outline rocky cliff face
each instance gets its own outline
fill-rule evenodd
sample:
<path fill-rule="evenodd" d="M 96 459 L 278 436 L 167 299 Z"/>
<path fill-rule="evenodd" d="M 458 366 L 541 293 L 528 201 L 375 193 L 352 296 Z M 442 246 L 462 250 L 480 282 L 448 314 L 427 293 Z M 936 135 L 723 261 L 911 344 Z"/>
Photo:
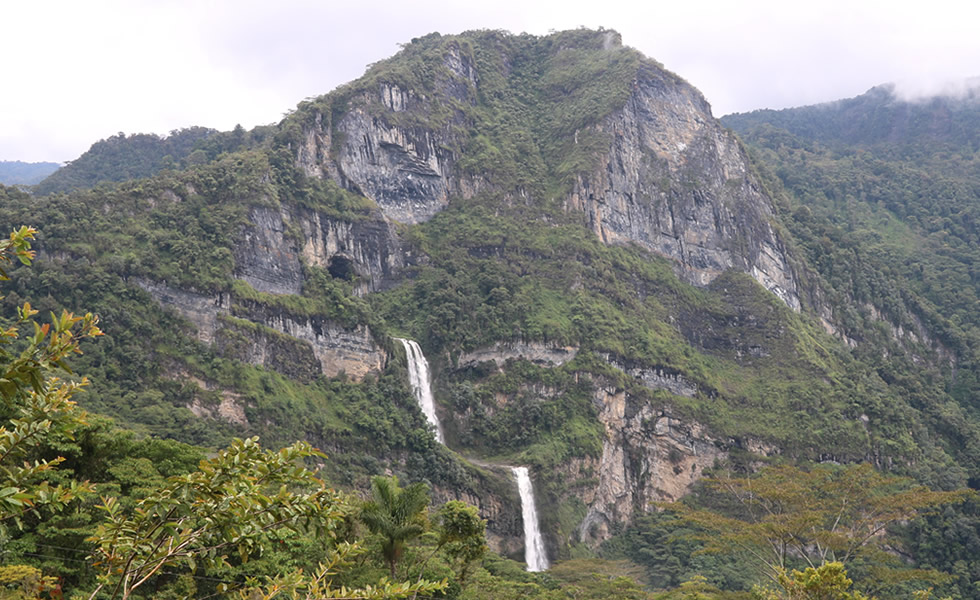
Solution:
<path fill-rule="evenodd" d="M 654 502 L 678 500 L 700 478 L 703 470 L 726 456 L 731 440 L 716 440 L 700 423 L 676 417 L 669 409 L 653 406 L 648 399 L 637 397 L 601 378 L 593 382 L 593 404 L 604 432 L 601 454 L 597 457 L 579 457 L 565 462 L 556 474 L 564 490 L 557 500 L 564 505 L 573 502 L 584 506 L 583 516 L 572 531 L 550 532 L 552 549 L 580 541 L 595 546 L 607 539 L 622 525 L 630 523 L 636 515 L 655 510 Z M 461 370 L 492 361 L 500 370 L 508 367 L 508 361 L 519 358 L 547 367 L 557 367 L 574 357 L 578 349 L 535 344 L 499 343 L 460 356 L 457 368 Z M 675 396 L 692 397 L 699 393 L 698 386 L 676 370 L 645 365 L 607 354 L 601 357 L 610 365 L 634 379 L 637 384 L 653 391 L 666 391 Z M 483 407 L 482 418 L 492 418 L 499 409 L 515 401 L 516 396 L 530 396 L 543 403 L 554 401 L 561 391 L 545 385 L 521 385 L 513 394 L 497 393 L 494 397 L 495 405 Z M 451 426 L 464 433 L 469 430 L 474 415 L 470 412 L 455 412 Z M 753 443 L 751 450 L 757 452 L 774 452 L 773 448 Z"/>
<path fill-rule="evenodd" d="M 458 368 L 464 368 L 478 364 L 482 362 L 493 361 L 499 369 L 509 360 L 521 358 L 542 366 L 559 366 L 574 358 L 579 348 L 534 342 L 521 343 L 515 342 L 499 342 L 488 348 L 482 348 L 462 354 L 457 359 Z"/>
<path fill-rule="evenodd" d="M 601 457 L 595 466 L 599 483 L 585 499 L 588 511 L 577 531 L 580 540 L 595 546 L 611 536 L 614 524 L 629 523 L 635 514 L 655 510 L 653 502 L 678 500 L 700 478 L 702 471 L 727 455 L 698 423 L 674 418 L 667 411 L 655 409 L 646 403 L 630 397 L 625 391 L 598 386 L 594 400 L 606 432 Z"/>
<path fill-rule="evenodd" d="M 249 215 L 251 226 L 245 228 L 236 251 L 236 276 L 262 292 L 281 294 L 299 294 L 303 285 L 303 263 L 328 269 L 335 277 L 356 280 L 359 293 L 378 291 L 390 286 L 396 272 L 404 266 L 405 256 L 391 224 L 380 213 L 365 219 L 350 221 L 333 218 L 314 210 L 283 205 L 278 208 L 253 205 Z"/>
<path fill-rule="evenodd" d="M 670 73 L 648 66 L 641 69 L 625 107 L 605 119 L 597 128 L 612 140 L 597 169 L 579 176 L 565 207 L 585 213 L 590 228 L 606 243 L 636 242 L 654 252 L 676 260 L 681 274 L 695 285 L 706 285 L 728 268 L 747 272 L 792 308 L 800 310 L 798 286 L 787 260 L 784 245 L 770 224 L 771 210 L 769 201 L 749 169 L 748 160 L 735 139 L 711 114 L 709 105 L 697 90 Z"/>
<path fill-rule="evenodd" d="M 316 114 L 312 124 L 305 129 L 302 143 L 297 150 L 297 164 L 310 176 L 332 178 L 345 187 L 375 201 L 389 219 L 410 224 L 426 221 L 447 205 L 451 196 L 469 197 L 479 188 L 479 180 L 461 177 L 455 166 L 458 157 L 451 149 L 461 146 L 465 129 L 458 126 L 466 119 L 459 110 L 439 124 L 432 116 L 436 111 L 433 95 L 381 81 L 375 89 L 358 95 L 348 103 L 353 107 L 332 125 L 321 112 Z M 444 76 L 436 83 L 442 101 L 475 103 L 478 77 L 471 58 L 455 45 L 443 57 Z"/>
<path fill-rule="evenodd" d="M 324 376 L 333 377 L 343 373 L 357 381 L 370 373 L 380 372 L 387 360 L 386 352 L 375 343 L 366 325 L 347 328 L 332 322 L 310 317 L 301 317 L 252 303 L 235 303 L 232 298 L 225 294 L 211 296 L 171 287 L 162 283 L 139 279 L 136 283 L 164 306 L 172 308 L 192 323 L 201 342 L 212 344 L 220 342 L 219 349 L 232 351 L 233 357 L 281 371 L 288 367 L 284 374 L 295 377 L 298 373 L 288 370 L 300 368 L 307 363 L 314 365 Z M 229 339 L 244 340 L 245 346 L 229 350 Z M 243 329 L 245 334 L 232 335 L 228 330 Z M 233 308 L 236 314 L 250 317 L 247 319 L 232 317 Z M 277 339 L 277 334 L 287 336 L 288 340 Z"/>
<path fill-rule="evenodd" d="M 771 225 L 771 207 L 734 136 L 722 127 L 699 92 L 681 79 L 648 61 L 639 67 L 626 103 L 593 128 L 610 143 L 592 168 L 577 174 L 571 193 L 564 200 L 565 210 L 582 213 L 588 226 L 607 244 L 635 243 L 676 261 L 680 275 L 696 285 L 707 285 L 720 273 L 731 268 L 748 273 L 796 311 L 801 306 L 797 280 L 790 267 L 784 244 Z M 407 89 L 382 81 L 348 101 L 351 108 L 333 124 L 319 112 L 305 128 L 296 161 L 310 176 L 327 177 L 376 201 L 386 217 L 409 224 L 427 221 L 455 197 L 466 198 L 492 186 L 457 167 L 459 149 L 468 135 L 479 135 L 460 105 L 479 103 L 482 80 L 471 58 L 457 45 L 450 45 L 443 57 L 444 76 L 437 77 L 430 91 Z M 451 117 L 433 118 L 450 110 Z"/>

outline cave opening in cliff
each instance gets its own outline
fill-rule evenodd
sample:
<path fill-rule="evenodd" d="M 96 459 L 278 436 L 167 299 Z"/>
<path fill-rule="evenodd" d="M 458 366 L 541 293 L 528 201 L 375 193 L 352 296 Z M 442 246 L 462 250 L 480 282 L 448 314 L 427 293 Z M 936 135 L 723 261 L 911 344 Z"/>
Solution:
<path fill-rule="evenodd" d="M 341 254 L 333 255 L 329 260 L 327 270 L 333 278 L 349 281 L 353 280 L 356 273 L 353 260 Z"/>

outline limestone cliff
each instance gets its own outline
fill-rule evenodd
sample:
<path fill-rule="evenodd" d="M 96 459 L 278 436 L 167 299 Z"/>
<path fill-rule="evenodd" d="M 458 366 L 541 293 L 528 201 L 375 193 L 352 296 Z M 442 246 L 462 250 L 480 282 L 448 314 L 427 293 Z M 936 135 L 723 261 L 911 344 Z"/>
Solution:
<path fill-rule="evenodd" d="M 252 206 L 249 215 L 250 225 L 243 230 L 236 252 L 236 277 L 245 281 L 258 291 L 279 294 L 299 294 L 303 286 L 303 264 L 327 269 L 336 277 L 355 280 L 358 293 L 374 292 L 389 286 L 398 270 L 404 266 L 405 258 L 391 224 L 380 214 L 357 220 L 341 220 L 317 211 L 288 205 L 276 207 Z"/>
<path fill-rule="evenodd" d="M 700 478 L 702 471 L 727 455 L 698 423 L 674 418 L 668 411 L 658 410 L 629 396 L 625 391 L 613 388 L 597 387 L 595 401 L 605 432 L 602 454 L 596 466 L 598 483 L 591 494 L 585 498 L 589 510 L 578 528 L 579 539 L 593 545 L 609 538 L 616 524 L 630 523 L 634 514 L 655 510 L 653 502 L 678 500 Z"/>
<path fill-rule="evenodd" d="M 166 284 L 143 279 L 135 282 L 164 306 L 174 309 L 194 325 L 199 341 L 217 345 L 218 349 L 231 357 L 267 367 L 303 379 L 322 373 L 330 378 L 343 373 L 357 381 L 369 373 L 379 373 L 388 359 L 385 351 L 376 344 L 367 326 L 361 325 L 350 328 L 322 319 L 294 315 L 252 303 L 234 300 L 227 294 L 208 295 L 171 287 Z M 232 317 L 233 312 L 250 318 Z M 232 344 L 236 340 L 245 344 Z"/>
<path fill-rule="evenodd" d="M 799 286 L 782 239 L 770 223 L 772 207 L 736 139 L 712 116 L 708 103 L 696 89 L 651 60 L 638 61 L 625 102 L 592 124 L 570 132 L 539 125 L 573 153 L 580 137 L 605 143 L 591 153 L 591 165 L 577 170 L 569 191 L 560 200 L 567 211 L 578 213 L 601 240 L 610 244 L 635 243 L 675 261 L 680 274 L 694 284 L 706 285 L 727 268 L 746 272 L 795 310 L 801 309 Z M 513 85 L 535 85 L 512 74 L 528 59 L 499 39 L 480 42 L 499 45 L 497 61 L 477 61 L 468 35 L 450 38 L 438 49 L 439 64 L 424 63 L 432 75 L 415 89 L 396 83 L 397 71 L 367 77 L 355 85 L 356 92 L 341 92 L 310 111 L 295 149 L 297 164 L 311 177 L 326 177 L 375 201 L 387 218 L 406 223 L 425 222 L 455 199 L 469 198 L 482 191 L 524 202 L 545 202 L 522 184 L 512 189 L 476 170 L 459 166 L 481 145 L 481 136 L 507 136 L 479 129 L 487 117 L 481 110 L 518 110 L 491 104 L 497 91 L 484 81 L 514 77 Z M 598 60 L 624 52 L 614 32 L 595 32 Z M 512 144 L 517 152 L 546 152 L 522 138 L 500 140 L 500 145 Z M 565 49 L 556 44 L 533 52 L 559 63 Z M 547 106 L 529 105 L 522 108 L 528 112 L 548 110 Z M 532 95 L 533 90 L 514 94 L 519 98 Z M 493 170 L 492 154 L 484 167 Z M 546 123 L 552 117 L 546 113 L 539 118 Z"/>
<path fill-rule="evenodd" d="M 770 224 L 772 213 L 770 202 L 750 170 L 748 159 L 733 136 L 712 117 L 708 103 L 696 89 L 668 72 L 647 64 L 638 72 L 627 104 L 596 127 L 612 141 L 594 170 L 577 176 L 574 189 L 566 203 L 568 209 L 584 212 L 589 226 L 606 243 L 636 242 L 654 252 L 676 260 L 683 276 L 696 285 L 706 285 L 727 268 L 746 272 L 791 307 L 799 311 L 800 303 L 796 280 L 790 268 L 783 243 Z"/>
<path fill-rule="evenodd" d="M 455 165 L 459 157 L 452 149 L 460 146 L 466 134 L 458 125 L 467 118 L 458 110 L 451 118 L 435 124 L 431 115 L 445 107 L 436 107 L 439 101 L 476 102 L 477 74 L 471 57 L 461 51 L 459 45 L 452 45 L 443 58 L 440 79 L 435 82 L 440 97 L 422 90 L 406 89 L 384 80 L 348 101 L 350 109 L 332 123 L 328 115 L 318 112 L 304 130 L 301 144 L 296 148 L 297 164 L 311 177 L 332 177 L 342 185 L 375 201 L 387 217 L 403 223 L 425 222 L 447 205 L 451 196 L 471 196 L 479 186 L 479 178 L 463 178 Z"/>

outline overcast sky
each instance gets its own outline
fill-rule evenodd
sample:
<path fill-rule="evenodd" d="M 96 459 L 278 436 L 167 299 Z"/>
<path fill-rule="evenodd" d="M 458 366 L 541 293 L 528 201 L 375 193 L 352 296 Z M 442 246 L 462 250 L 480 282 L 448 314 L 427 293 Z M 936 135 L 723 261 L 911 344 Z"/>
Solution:
<path fill-rule="evenodd" d="M 160 133 L 195 124 L 226 130 L 239 123 L 247 128 L 277 121 L 303 98 L 319 95 L 362 74 L 367 65 L 398 52 L 398 44 L 433 31 L 448 34 L 481 27 L 545 35 L 550 30 L 601 26 L 618 30 L 625 41 L 691 82 L 705 94 L 716 116 L 759 108 L 783 108 L 855 96 L 880 83 L 898 82 L 915 91 L 931 91 L 946 82 L 980 75 L 980 5 L 969 1 L 800 1 L 594 0 L 469 0 L 454 2 L 431 0 L 279 0 L 275 2 L 244 0 L 0 0 L 2 83 L 0 87 L 0 160 L 63 161 L 74 159 L 96 141 L 118 133 Z"/>

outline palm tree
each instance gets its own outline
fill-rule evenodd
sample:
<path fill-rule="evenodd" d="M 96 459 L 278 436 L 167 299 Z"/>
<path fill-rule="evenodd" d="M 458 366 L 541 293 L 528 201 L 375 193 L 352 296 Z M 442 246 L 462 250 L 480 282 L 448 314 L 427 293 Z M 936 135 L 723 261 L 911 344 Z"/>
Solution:
<path fill-rule="evenodd" d="M 400 487 L 397 477 L 376 476 L 372 480 L 372 499 L 364 503 L 361 509 L 360 518 L 372 533 L 379 535 L 382 539 L 382 554 L 389 567 L 391 579 L 396 582 L 396 571 L 397 565 L 402 556 L 406 543 L 417 537 L 425 530 L 427 522 L 425 512 L 429 504 L 428 486 L 424 483 L 416 483 L 404 488 Z"/>

